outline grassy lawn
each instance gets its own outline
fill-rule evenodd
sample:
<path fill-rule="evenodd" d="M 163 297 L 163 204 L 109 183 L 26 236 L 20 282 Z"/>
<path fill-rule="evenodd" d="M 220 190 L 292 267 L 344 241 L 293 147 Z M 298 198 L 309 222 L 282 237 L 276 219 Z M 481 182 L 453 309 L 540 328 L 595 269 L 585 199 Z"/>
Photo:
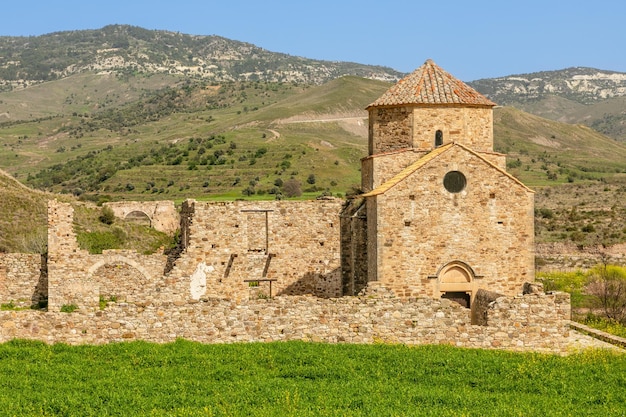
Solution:
<path fill-rule="evenodd" d="M 139 342 L 93 346 L 46 345 L 36 342 L 14 341 L 0 345 L 0 415 L 104 416 L 109 415 L 190 416 L 362 416 L 463 415 L 467 416 L 622 415 L 626 412 L 626 356 L 595 351 L 564 357 L 546 355 L 460 349 L 443 346 L 410 347 L 395 345 L 333 345 L 296 342 L 260 344 L 206 345 L 184 341 L 162 345 Z"/>

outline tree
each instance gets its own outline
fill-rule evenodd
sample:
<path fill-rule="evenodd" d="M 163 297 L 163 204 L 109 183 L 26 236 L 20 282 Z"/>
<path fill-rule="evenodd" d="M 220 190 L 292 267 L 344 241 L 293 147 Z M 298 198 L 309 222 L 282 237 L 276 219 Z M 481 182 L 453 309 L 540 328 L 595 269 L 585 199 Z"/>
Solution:
<path fill-rule="evenodd" d="M 591 281 L 587 286 L 587 292 L 597 298 L 607 318 L 615 320 L 622 324 L 626 324 L 626 270 L 618 266 L 608 264 L 606 256 L 602 256 L 602 263 L 593 268 L 591 272 Z"/>
<path fill-rule="evenodd" d="M 295 179 L 292 178 L 284 182 L 283 187 L 283 191 L 286 197 L 298 197 L 302 195 L 301 185 L 299 181 Z"/>
<path fill-rule="evenodd" d="M 316 179 L 314 174 L 309 174 L 308 178 L 307 179 L 307 183 L 312 185 L 316 183 Z"/>

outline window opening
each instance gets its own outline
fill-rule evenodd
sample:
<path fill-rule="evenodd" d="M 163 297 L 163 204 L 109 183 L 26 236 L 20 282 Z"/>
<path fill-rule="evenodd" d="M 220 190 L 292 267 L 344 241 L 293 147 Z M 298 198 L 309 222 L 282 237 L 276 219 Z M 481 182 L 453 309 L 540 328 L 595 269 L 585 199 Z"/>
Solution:
<path fill-rule="evenodd" d="M 466 184 L 466 178 L 462 172 L 458 171 L 450 171 L 445 175 L 443 180 L 443 184 L 446 190 L 452 193 L 459 193 L 465 188 Z"/>
<path fill-rule="evenodd" d="M 247 217 L 247 227 L 246 234 L 247 232 L 248 252 L 268 253 L 268 245 L 269 237 L 268 230 L 269 218 L 268 214 L 270 210 L 244 210 Z"/>
<path fill-rule="evenodd" d="M 439 147 L 443 145 L 443 133 L 441 130 L 437 130 L 435 136 L 435 147 Z"/>

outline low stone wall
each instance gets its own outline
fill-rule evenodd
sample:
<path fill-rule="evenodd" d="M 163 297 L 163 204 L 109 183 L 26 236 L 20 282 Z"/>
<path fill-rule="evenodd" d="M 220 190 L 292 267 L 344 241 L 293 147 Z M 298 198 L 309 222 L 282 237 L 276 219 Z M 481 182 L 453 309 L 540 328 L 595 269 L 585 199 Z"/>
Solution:
<path fill-rule="evenodd" d="M 402 300 L 397 298 L 368 296 L 325 299 L 308 296 L 282 296 L 269 299 L 250 300 L 244 303 L 224 300 L 203 300 L 193 303 L 136 304 L 122 303 L 114 304 L 101 311 L 64 313 L 57 312 L 11 311 L 0 312 L 0 342 L 15 338 L 34 339 L 49 343 L 96 344 L 137 339 L 162 343 L 181 338 L 207 343 L 258 342 L 301 340 L 335 343 L 367 343 L 448 344 L 462 347 L 559 352 L 568 351 L 569 321 L 569 298 L 567 294 L 551 294 L 499 299 L 490 305 L 488 313 L 488 326 L 470 325 L 470 311 L 449 300 L 420 299 Z M 530 320 L 530 312 L 537 315 L 537 320 Z"/>

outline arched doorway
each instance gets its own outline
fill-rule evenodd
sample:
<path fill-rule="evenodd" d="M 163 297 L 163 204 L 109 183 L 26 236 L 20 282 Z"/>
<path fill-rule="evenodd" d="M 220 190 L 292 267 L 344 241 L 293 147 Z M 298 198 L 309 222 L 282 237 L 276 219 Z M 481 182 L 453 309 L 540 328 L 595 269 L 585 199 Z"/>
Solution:
<path fill-rule="evenodd" d="M 471 300 L 473 282 L 475 275 L 471 267 L 463 262 L 459 261 L 454 261 L 445 265 L 438 273 L 438 288 L 442 298 L 450 299 L 469 309 Z"/>

